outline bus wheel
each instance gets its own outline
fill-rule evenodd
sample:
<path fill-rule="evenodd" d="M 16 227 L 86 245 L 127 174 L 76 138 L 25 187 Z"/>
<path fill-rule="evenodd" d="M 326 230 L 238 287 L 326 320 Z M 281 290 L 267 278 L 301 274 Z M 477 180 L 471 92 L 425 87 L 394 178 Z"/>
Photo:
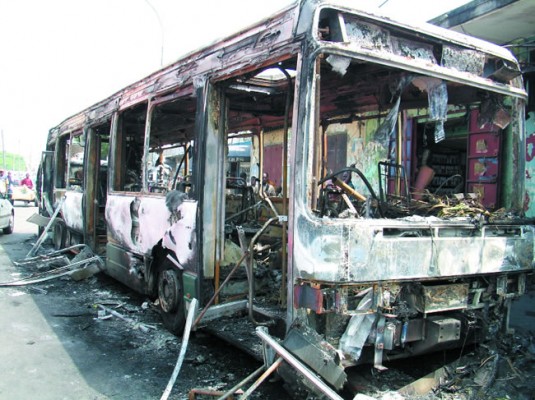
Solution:
<path fill-rule="evenodd" d="M 54 246 L 55 250 L 59 250 L 65 247 L 65 243 L 66 229 L 65 225 L 61 222 L 56 222 L 54 225 Z"/>
<path fill-rule="evenodd" d="M 163 322 L 166 328 L 171 332 L 177 335 L 182 334 L 185 323 L 185 317 L 183 293 L 182 272 L 171 266 L 166 263 L 160 270 L 158 278 L 158 298 Z"/>

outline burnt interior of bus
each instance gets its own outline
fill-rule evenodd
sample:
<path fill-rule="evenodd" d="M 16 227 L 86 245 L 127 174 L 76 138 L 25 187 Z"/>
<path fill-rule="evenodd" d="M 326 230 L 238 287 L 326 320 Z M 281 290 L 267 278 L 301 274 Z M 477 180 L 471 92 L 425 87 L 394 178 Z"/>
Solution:
<path fill-rule="evenodd" d="M 126 168 L 118 168 L 112 186 L 114 190 L 132 192 L 166 193 L 176 188 L 178 184 L 186 182 L 189 189 L 190 181 L 193 140 L 196 109 L 196 98 L 185 96 L 177 99 L 165 99 L 154 104 L 151 113 L 150 120 L 151 126 L 148 152 L 145 171 L 146 188 L 143 187 L 143 170 L 144 137 L 148 107 L 146 103 L 130 108 L 121 114 L 119 134 L 125 136 L 117 141 L 123 144 L 116 157 L 116 166 L 126 166 Z"/>
<path fill-rule="evenodd" d="M 317 109 L 316 130 L 309 134 L 311 165 L 306 181 L 309 210 L 312 215 L 324 219 L 407 218 L 415 215 L 439 217 L 445 220 L 466 217 L 502 218 L 503 192 L 512 145 L 510 125 L 515 104 L 513 99 L 451 80 L 447 81 L 378 64 L 331 54 L 322 54 L 316 60 L 319 76 L 314 104 Z M 225 81 L 224 89 L 228 110 L 226 124 L 228 142 L 227 183 L 225 197 L 225 236 L 224 255 L 219 266 L 219 281 L 226 279 L 252 242 L 253 255 L 250 268 L 255 277 L 254 289 L 247 284 L 246 270 L 238 270 L 220 294 L 219 301 L 226 301 L 249 297 L 265 306 L 285 304 L 285 225 L 278 220 L 269 222 L 272 217 L 289 212 L 283 207 L 287 194 L 283 189 L 282 168 L 273 170 L 269 157 L 284 165 L 283 145 L 289 143 L 292 133 L 293 90 L 296 76 L 294 59 L 288 62 Z M 275 196 L 267 195 L 251 184 L 250 177 L 266 170 L 279 188 Z M 340 324 L 332 324 L 328 313 L 315 318 L 318 333 L 330 336 L 335 344 Z M 230 148 L 234 143 L 250 143 L 252 157 L 248 160 L 232 160 Z M 421 230 L 385 229 L 385 236 L 404 237 L 423 235 Z M 440 234 L 460 234 L 443 230 Z M 353 303 L 362 299 L 356 296 Z M 288 95 L 291 106 L 287 108 Z"/>
<path fill-rule="evenodd" d="M 516 100 L 462 83 L 461 77 L 447 81 L 371 61 L 345 56 L 343 51 L 333 51 L 304 62 L 305 70 L 314 69 L 314 74 L 304 73 L 301 81 L 299 107 L 294 106 L 298 59 L 290 58 L 213 84 L 220 96 L 206 116 L 226 144 L 223 193 L 214 194 L 216 210 L 201 209 L 199 215 L 224 212 L 223 237 L 215 238 L 220 246 L 214 273 L 200 283 L 201 304 L 205 304 L 222 282 L 228 282 L 216 298 L 220 302 L 249 298 L 249 317 L 256 323 L 252 303 L 280 311 L 287 303 L 287 222 L 290 188 L 293 172 L 288 154 L 289 143 L 302 143 L 306 168 L 303 192 L 310 217 L 329 226 L 334 219 L 397 219 L 417 215 L 447 218 L 486 216 L 501 209 L 508 194 L 504 189 L 511 176 L 513 145 L 511 124 Z M 139 195 L 165 198 L 171 224 L 181 218 L 173 199 L 200 199 L 195 184 L 202 190 L 212 183 L 197 175 L 196 158 L 199 154 L 197 108 L 199 101 L 191 86 L 179 92 L 155 98 L 120 111 L 112 166 L 108 167 L 110 120 L 92 129 L 97 141 L 87 174 L 97 177 L 93 192 L 96 200 L 95 227 L 97 243 L 106 243 L 105 210 L 109 172 L 112 191 L 123 192 L 134 198 L 131 203 L 132 243 L 138 245 L 134 216 L 139 218 Z M 395 356 L 404 354 L 408 348 L 416 354 L 433 348 L 442 338 L 426 338 L 423 328 L 427 313 L 443 311 L 456 318 L 429 320 L 437 326 L 446 321 L 451 332 L 447 345 L 460 340 L 460 325 L 471 323 L 461 315 L 469 303 L 481 308 L 483 300 L 468 292 L 473 289 L 481 295 L 491 284 L 482 279 L 461 279 L 453 286 L 446 278 L 422 284 L 405 282 L 389 277 L 384 290 L 389 301 L 376 309 L 391 316 L 391 342 L 385 349 Z M 299 279 L 293 289 L 296 312 L 307 311 L 304 320 L 333 347 L 339 345 L 352 313 L 373 295 L 370 282 L 362 282 L 353 274 L 348 282 Z M 177 276 L 174 285 L 182 285 L 182 272 L 173 275 L 147 269 L 148 262 L 160 263 L 159 247 L 150 257 L 134 255 L 128 259 L 127 284 L 145 290 L 132 279 L 148 282 L 148 295 L 161 294 L 162 282 L 170 284 L 166 277 Z M 85 182 L 77 173 L 86 162 L 81 146 L 83 131 L 65 137 L 59 160 L 69 157 L 68 169 L 58 171 L 68 189 L 81 191 Z M 431 230 L 413 228 L 409 224 L 382 229 L 384 237 L 396 239 L 431 235 Z M 343 43 L 338 19 L 328 13 L 320 28 L 321 40 Z M 294 112 L 312 112 L 314 125 L 306 124 L 301 131 L 305 139 L 292 142 Z M 440 310 L 441 300 L 434 310 L 417 304 L 425 296 L 440 296 L 449 289 L 448 299 L 460 300 L 448 309 Z M 460 58 L 479 69 L 489 69 L 489 79 L 502 80 L 494 74 L 496 61 L 463 54 Z M 411 43 L 406 56 L 424 57 L 431 61 L 441 57 L 431 43 L 424 47 Z M 180 330 L 182 299 L 171 310 L 162 309 L 171 330 Z M 402 328 L 411 329 L 410 342 L 423 342 L 396 352 L 403 345 Z M 471 232 L 442 229 L 436 235 L 461 237 Z M 184 266 L 184 271 L 200 277 L 201 264 Z M 340 296 L 344 296 L 345 309 L 337 308 Z M 282 337 L 288 328 L 277 325 Z M 368 351 L 363 362 L 376 356 Z M 507 234 L 521 236 L 520 228 Z M 360 359 L 358 354 L 345 365 Z M 207 169 L 211 163 L 202 160 Z M 198 202 L 204 208 L 209 202 Z"/>
<path fill-rule="evenodd" d="M 220 264 L 220 281 L 224 280 L 242 256 L 245 248 L 250 247 L 253 255 L 249 265 L 255 276 L 254 290 L 247 284 L 246 271 L 240 270 L 233 274 L 225 288 L 220 293 L 220 300 L 230 300 L 247 296 L 251 289 L 255 291 L 252 296 L 259 295 L 268 303 L 277 304 L 283 299 L 285 287 L 281 273 L 284 264 L 283 253 L 286 225 L 275 217 L 287 214 L 287 188 L 284 184 L 285 179 L 284 168 L 288 163 L 282 146 L 290 140 L 296 69 L 296 59 L 290 59 L 225 81 L 221 85 L 228 108 L 226 123 L 227 141 L 226 156 L 225 230 L 224 256 Z M 275 191 L 266 191 L 268 183 Z M 241 154 L 237 149 L 246 149 Z"/>
<path fill-rule="evenodd" d="M 313 167 L 308 182 L 312 187 L 309 204 L 312 212 L 322 218 L 400 218 L 414 215 L 448 217 L 466 216 L 451 211 L 449 206 L 464 204 L 469 215 L 496 211 L 500 208 L 507 193 L 501 193 L 510 168 L 511 138 L 505 134 L 511 121 L 512 99 L 455 81 L 446 81 L 382 65 L 335 55 L 323 54 L 318 59 L 320 77 L 319 84 L 317 129 L 310 139 L 314 141 Z M 286 94 L 293 85 L 280 78 L 272 81 L 259 78 L 259 71 L 227 82 L 226 94 L 229 100 L 228 130 L 236 137 L 262 133 L 264 152 L 271 136 L 281 145 L 280 133 L 284 124 Z M 480 68 L 487 68 L 494 62 L 475 58 L 474 63 L 480 62 Z M 293 64 L 277 67 L 294 73 Z M 251 204 L 244 202 L 238 212 Z M 282 185 L 281 177 L 277 177 L 277 186 Z M 287 118 L 291 125 L 291 107 Z"/>
<path fill-rule="evenodd" d="M 90 155 L 95 157 L 90 173 L 95 174 L 97 177 L 94 189 L 95 202 L 92 202 L 96 205 L 95 222 L 95 226 L 96 242 L 101 252 L 104 251 L 107 234 L 107 230 L 105 218 L 105 211 L 107 198 L 109 147 L 109 141 L 111 126 L 110 120 L 105 123 L 94 127 L 93 129 L 95 136 L 95 146 L 94 155 Z"/>
<path fill-rule="evenodd" d="M 331 54 L 321 54 L 316 63 L 319 74 L 316 104 L 318 116 L 316 130 L 308 137 L 313 143 L 311 170 L 306 183 L 314 189 L 308 192 L 311 213 L 321 218 L 402 218 L 413 215 L 434 216 L 449 218 L 496 210 L 501 206 L 503 163 L 508 143 L 503 136 L 510 121 L 511 99 L 453 81 L 446 81 L 378 64 Z M 243 253 L 244 248 L 255 236 L 254 259 L 258 277 L 266 276 L 266 285 L 257 283 L 257 292 L 276 293 L 286 290 L 279 284 L 283 256 L 284 225 L 275 220 L 264 229 L 264 224 L 274 216 L 284 215 L 287 192 L 283 187 L 284 144 L 288 145 L 292 132 L 292 116 L 297 60 L 292 59 L 219 82 L 226 102 L 225 123 L 227 139 L 226 185 L 224 199 L 225 225 L 224 255 L 220 265 L 220 280 L 224 279 Z M 193 168 L 195 97 L 186 96 L 156 104 L 152 110 L 149 157 L 147 161 L 147 191 L 166 194 L 174 188 L 195 196 L 191 189 Z M 131 124 L 126 131 L 137 137 L 145 128 L 146 105 L 127 117 Z M 221 299 L 234 299 L 247 293 L 244 272 L 232 278 L 243 282 L 221 292 Z M 264 193 L 260 175 L 266 171 L 277 190 L 275 196 Z M 232 147 L 245 144 L 250 149 L 247 157 L 233 157 Z M 450 212 L 448 206 L 464 202 L 463 214 Z M 245 245 L 239 235 L 240 230 L 246 236 Z M 127 159 L 141 159 L 137 155 Z"/>
<path fill-rule="evenodd" d="M 119 191 L 138 192 L 142 191 L 143 166 L 142 162 L 143 158 L 144 140 L 145 129 L 147 110 L 147 103 L 142 103 L 124 111 L 120 115 L 120 120 L 117 135 L 117 143 L 121 144 L 120 148 L 116 149 L 115 164 L 114 172 L 112 182 L 112 189 Z"/>
<path fill-rule="evenodd" d="M 455 42 L 442 42 L 424 34 L 416 35 L 403 25 L 395 26 L 326 8 L 321 12 L 317 34 L 318 39 L 330 43 L 351 43 L 380 57 L 401 57 L 418 63 L 447 67 L 460 74 L 449 81 L 442 80 L 364 60 L 360 61 L 334 54 L 325 54 L 318 59 L 321 78 L 319 102 L 318 132 L 314 140 L 322 149 L 314 155 L 314 165 L 310 181 L 315 187 L 310 198 L 311 210 L 320 217 L 338 218 L 357 217 L 381 217 L 396 218 L 415 214 L 454 217 L 448 206 L 461 204 L 472 210 L 470 214 L 496 210 L 507 204 L 511 194 L 504 191 L 514 180 L 510 155 L 514 150 L 508 129 L 515 100 L 461 82 L 468 82 L 463 74 L 467 72 L 501 84 L 510 84 L 520 73 L 517 67 L 500 58 L 483 54 Z"/>
<path fill-rule="evenodd" d="M 165 193 L 174 188 L 192 194 L 192 183 L 191 179 L 193 162 L 194 130 L 196 107 L 196 99 L 191 97 L 185 97 L 173 101 L 157 104 L 152 111 L 151 120 L 151 129 L 147 165 L 148 169 L 147 174 L 148 191 L 152 193 Z"/>
<path fill-rule="evenodd" d="M 316 186 L 311 198 L 311 207 L 316 216 L 333 218 L 398 218 L 416 214 L 425 216 L 456 217 L 448 213 L 449 206 L 462 202 L 474 209 L 473 214 L 500 209 L 506 157 L 508 141 L 504 135 L 504 130 L 510 124 L 512 100 L 500 95 L 452 81 L 448 81 L 335 55 L 325 55 L 319 58 L 321 77 L 320 112 L 315 142 L 319 150 L 315 155 L 310 182 Z"/>
<path fill-rule="evenodd" d="M 446 81 L 378 64 L 331 54 L 322 54 L 316 61 L 318 74 L 316 96 L 312 103 L 316 109 L 316 128 L 304 142 L 312 162 L 306 179 L 308 204 L 311 215 L 324 220 L 377 218 L 394 219 L 416 215 L 440 217 L 444 219 L 470 216 L 497 210 L 502 205 L 503 165 L 510 142 L 504 137 L 512 118 L 513 100 L 453 81 Z M 282 169 L 273 170 L 267 156 L 286 166 L 284 155 L 270 152 L 276 145 L 281 153 L 292 133 L 292 107 L 286 108 L 288 95 L 292 106 L 295 80 L 295 65 L 289 62 L 282 67 L 285 71 L 275 79 L 266 79 L 264 70 L 224 81 L 224 93 L 228 110 L 226 124 L 228 141 L 227 183 L 225 197 L 225 231 L 224 254 L 217 279 L 221 282 L 227 279 L 248 249 L 253 250 L 247 268 L 234 273 L 219 296 L 220 302 L 253 297 L 257 309 L 273 309 L 286 304 L 285 225 L 272 217 L 287 214 L 285 191 L 281 190 L 274 196 L 255 188 L 247 179 L 254 173 L 267 171 L 277 186 L 283 186 Z M 464 303 L 442 311 L 451 319 L 435 315 L 428 326 L 448 321 L 452 333 L 445 344 L 430 334 L 427 338 L 423 334 L 422 310 L 408 293 L 412 289 L 419 294 L 413 296 L 420 301 L 422 290 L 433 293 L 452 290 L 448 298 L 480 306 L 466 282 L 453 285 L 448 280 L 438 280 L 428 285 L 391 282 L 387 285 L 392 302 L 382 311 L 396 313 L 407 318 L 411 344 L 400 351 L 402 325 L 397 321 L 390 325 L 395 332 L 392 342 L 386 348 L 392 358 L 405 356 L 409 347 L 415 354 L 459 344 L 461 327 L 468 320 L 456 309 L 464 307 Z M 336 296 L 340 294 L 333 286 L 313 280 L 296 285 L 294 294 L 299 298 L 295 307 L 307 310 L 306 324 L 296 324 L 303 332 L 286 338 L 285 343 L 297 353 L 302 348 L 300 338 L 314 337 L 337 348 L 351 316 L 337 311 Z M 351 282 L 345 290 L 348 309 L 356 310 L 372 292 L 369 283 Z M 262 153 L 260 157 L 241 161 L 232 159 L 230 148 L 234 143 L 250 143 L 252 153 Z M 405 227 L 385 229 L 384 236 L 405 238 L 422 236 L 422 230 Z M 374 352 L 367 348 L 362 355 L 346 360 L 344 366 L 374 360 Z M 467 232 L 441 230 L 441 235 L 461 236 Z M 486 284 L 481 280 L 473 284 L 482 292 Z M 248 284 L 247 273 L 254 274 L 254 285 Z M 319 304 L 313 304 L 316 295 L 322 298 Z M 280 70 L 279 66 L 271 66 L 270 71 Z M 317 360 L 299 353 L 306 359 Z"/>

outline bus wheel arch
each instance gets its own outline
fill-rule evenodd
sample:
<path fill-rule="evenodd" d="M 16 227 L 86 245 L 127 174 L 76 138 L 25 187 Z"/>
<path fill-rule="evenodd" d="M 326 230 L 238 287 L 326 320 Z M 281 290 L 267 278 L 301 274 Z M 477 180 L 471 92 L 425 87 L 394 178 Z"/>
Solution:
<path fill-rule="evenodd" d="M 177 335 L 181 335 L 183 331 L 185 323 L 184 291 L 183 286 L 182 271 L 176 267 L 173 263 L 164 258 L 159 264 L 157 270 L 157 294 L 161 317 L 166 328 L 173 333 Z"/>
<path fill-rule="evenodd" d="M 54 249 L 58 250 L 63 248 L 65 247 L 66 233 L 66 227 L 65 223 L 61 220 L 57 220 L 54 224 L 53 229 L 53 237 Z"/>

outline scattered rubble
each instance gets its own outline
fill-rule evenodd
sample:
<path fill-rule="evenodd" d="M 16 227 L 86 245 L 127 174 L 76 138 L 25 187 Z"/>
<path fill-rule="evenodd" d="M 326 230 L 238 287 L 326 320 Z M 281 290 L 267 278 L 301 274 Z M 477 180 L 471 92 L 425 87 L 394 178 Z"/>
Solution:
<path fill-rule="evenodd" d="M 494 213 L 489 212 L 480 202 L 478 196 L 472 193 L 466 194 L 456 194 L 452 196 L 438 196 L 427 192 L 421 200 L 412 199 L 409 201 L 405 198 L 393 196 L 389 196 L 387 201 L 381 205 L 387 218 L 400 218 L 414 215 L 423 216 L 433 216 L 441 218 L 445 218 L 468 217 L 473 218 L 477 217 L 488 218 L 494 214 L 499 215 L 504 214 L 500 210 Z"/>
<path fill-rule="evenodd" d="M 17 267 L 28 266 L 35 266 L 38 271 L 31 274 L 25 277 L 9 282 L 0 283 L 0 287 L 15 286 L 24 286 L 59 278 L 68 274 L 74 280 L 79 280 L 86 279 L 101 271 L 104 262 L 100 256 L 94 255 L 89 247 L 85 245 L 76 245 L 68 248 L 46 253 L 38 256 L 28 257 L 23 260 L 13 263 Z"/>
<path fill-rule="evenodd" d="M 105 314 L 107 313 L 112 316 L 114 316 L 126 322 L 134 328 L 146 333 L 151 329 L 156 330 L 156 327 L 148 324 L 141 323 L 131 318 L 127 317 L 120 313 L 101 304 L 95 304 L 100 309 L 98 317 L 100 319 L 107 319 L 108 315 Z M 103 313 L 100 312 L 101 309 Z"/>
<path fill-rule="evenodd" d="M 478 345 L 443 366 L 447 356 L 458 354 L 458 350 L 437 354 L 431 364 L 431 358 L 399 361 L 390 365 L 387 371 L 379 372 L 368 366 L 355 367 L 350 375 L 346 393 L 342 393 L 343 399 L 366 400 L 371 399 L 394 400 L 470 400 L 482 399 L 503 400 L 523 400 L 534 399 L 535 387 L 535 337 L 532 331 L 480 339 Z M 102 338 L 91 344 L 98 353 L 107 353 L 111 344 L 128 353 L 130 358 L 137 357 L 153 366 L 153 374 L 150 378 L 156 393 L 165 387 L 164 379 L 169 375 L 182 340 L 170 334 L 161 325 L 156 305 L 150 300 L 130 292 L 101 274 L 76 282 L 68 278 L 51 281 L 41 281 L 27 286 L 22 290 L 32 291 L 37 298 L 58 294 L 65 300 L 65 304 L 56 304 L 48 314 L 53 318 L 60 318 L 73 328 L 77 335 L 85 333 Z M 175 399 L 204 398 L 209 395 L 221 396 L 232 390 L 236 399 L 242 394 L 236 387 L 239 380 L 252 375 L 255 379 L 266 370 L 248 359 L 245 355 L 202 331 L 193 333 L 191 346 L 184 358 L 184 367 L 177 382 Z M 275 399 L 290 396 L 281 391 L 281 382 L 275 383 L 270 379 L 261 382 L 260 393 L 252 393 L 251 398 Z M 59 268 L 51 266 L 44 267 L 38 263 L 18 264 L 21 271 L 20 276 L 48 273 Z M 103 321 L 99 316 L 98 310 L 114 317 Z M 235 328 L 228 332 L 232 335 L 239 335 L 238 326 L 226 325 Z M 240 388 L 244 391 L 253 384 L 249 381 Z M 234 362 L 229 363 L 230 353 Z M 136 377 L 135 371 L 129 376 Z M 279 395 L 265 394 L 273 392 Z"/>
<path fill-rule="evenodd" d="M 75 351 L 74 358 L 78 360 L 80 370 L 87 364 L 91 369 L 90 376 L 102 375 L 95 386 L 102 390 L 103 398 L 125 399 L 136 398 L 159 398 L 164 390 L 175 365 L 182 340 L 168 332 L 162 325 L 157 302 L 133 292 L 102 273 L 97 273 L 80 281 L 74 281 L 68 274 L 26 285 L 16 292 L 33 296 L 51 325 L 60 328 L 65 341 L 90 349 L 90 354 L 82 356 L 81 349 Z M 225 392 L 240 379 L 259 367 L 260 363 L 226 343 L 201 330 L 193 333 L 183 362 L 183 366 L 170 398 L 177 399 L 189 399 L 191 390 L 196 389 L 198 393 L 194 398 L 205 399 L 202 393 L 206 390 Z M 12 276 L 13 281 L 19 281 L 25 277 L 35 278 L 41 274 L 52 275 L 57 268 L 70 268 L 66 265 L 73 262 L 73 254 L 68 254 L 66 259 L 47 263 L 47 257 L 41 257 L 37 262 L 17 263 L 18 274 Z M 286 398 L 285 390 L 276 382 L 265 382 L 250 398 L 272 400 Z M 100 361 L 105 359 L 106 368 L 94 368 Z M 40 250 L 49 254 L 50 246 L 46 245 Z M 99 318 L 99 309 L 104 315 L 107 319 Z M 149 327 L 148 333 L 141 330 L 142 326 Z M 120 314 L 121 318 L 100 306 Z M 117 375 L 109 374 L 110 370 L 117 371 Z M 19 254 L 28 250 L 16 249 Z M 9 246 L 3 246 L 9 251 Z"/>
<path fill-rule="evenodd" d="M 367 368 L 359 367 L 360 373 L 353 373 L 350 377 L 350 386 L 360 393 L 352 399 L 357 400 L 379 399 L 384 400 L 477 400 L 481 399 L 506 400 L 531 400 L 535 398 L 535 345 L 535 338 L 531 331 L 520 334 L 502 336 L 494 341 L 480 344 L 454 361 L 421 377 L 417 377 L 422 367 L 438 364 L 456 350 L 443 353 L 443 357 L 436 355 L 403 363 L 397 362 L 387 370 L 380 373 Z"/>

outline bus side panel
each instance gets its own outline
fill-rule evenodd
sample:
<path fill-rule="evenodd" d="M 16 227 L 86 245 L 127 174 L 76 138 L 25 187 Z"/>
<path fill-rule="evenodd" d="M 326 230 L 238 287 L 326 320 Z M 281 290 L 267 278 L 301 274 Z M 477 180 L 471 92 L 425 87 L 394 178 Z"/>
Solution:
<path fill-rule="evenodd" d="M 146 270 L 145 269 L 144 264 L 140 258 L 129 252 L 117 245 L 108 242 L 106 246 L 106 274 L 121 282 L 127 286 L 140 293 L 150 295 L 150 289 L 146 282 L 144 274 Z"/>
<path fill-rule="evenodd" d="M 140 204 L 138 213 L 139 223 L 139 230 L 138 247 L 143 254 L 149 255 L 152 251 L 153 247 L 161 240 L 171 223 L 171 215 L 165 204 L 165 197 L 159 197 L 153 198 L 151 197 L 140 198 Z"/>
<path fill-rule="evenodd" d="M 65 202 L 62 208 L 62 215 L 66 225 L 69 228 L 81 232 L 83 231 L 83 224 L 82 203 L 83 193 L 71 191 L 67 191 L 65 194 Z"/>
<path fill-rule="evenodd" d="M 196 235 L 195 231 L 196 227 L 197 201 L 184 201 L 177 209 L 172 218 L 177 220 L 166 232 L 163 239 L 163 247 L 171 250 L 175 253 L 178 263 L 186 269 L 192 271 L 196 272 L 195 265 L 195 256 L 197 252 Z"/>
<path fill-rule="evenodd" d="M 106 219 L 108 227 L 108 240 L 117 244 L 121 247 L 138 254 L 150 255 L 153 247 L 161 240 L 169 225 L 170 213 L 166 207 L 164 198 L 142 198 L 132 194 L 124 195 L 112 194 L 108 196 L 106 208 Z"/>

